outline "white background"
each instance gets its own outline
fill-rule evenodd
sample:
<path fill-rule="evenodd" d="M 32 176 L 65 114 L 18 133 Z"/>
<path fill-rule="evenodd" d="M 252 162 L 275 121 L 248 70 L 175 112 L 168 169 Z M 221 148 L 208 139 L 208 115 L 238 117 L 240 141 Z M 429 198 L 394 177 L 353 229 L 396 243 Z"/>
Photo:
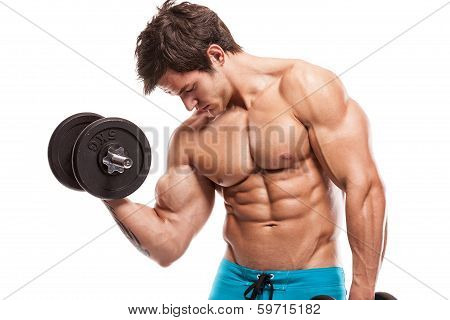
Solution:
<path fill-rule="evenodd" d="M 130 199 L 143 203 L 153 200 L 155 183 L 164 171 L 166 144 L 164 129 L 170 133 L 188 114 L 178 98 L 168 96 L 158 90 L 147 98 L 141 97 L 142 85 L 136 79 L 134 53 L 136 37 L 156 11 L 159 1 L 5 1 L 0 2 L 0 198 L 0 297 L 10 301 L 102 301 L 127 300 L 180 302 L 189 297 L 205 301 L 226 246 L 221 236 L 224 217 L 223 203 L 218 196 L 211 218 L 181 259 L 165 269 L 140 254 L 116 227 L 104 232 L 115 223 L 101 202 L 85 193 L 71 191 L 59 184 L 50 171 L 47 160 L 47 146 L 51 133 L 59 122 L 71 114 L 84 111 L 127 118 L 142 127 L 156 128 L 146 133 L 153 144 L 155 171 Z M 381 175 L 386 187 L 389 222 L 389 239 L 386 257 L 378 279 L 377 290 L 390 292 L 403 300 L 442 300 L 450 295 L 449 257 L 450 125 L 450 4 L 388 44 L 388 42 L 443 5 L 444 1 L 253 1 L 195 1 L 209 7 L 221 17 L 244 50 L 254 55 L 303 59 L 330 69 L 339 74 L 346 71 L 341 77 L 350 95 L 360 103 L 370 119 L 372 148 Z M 346 273 L 348 289 L 351 281 L 351 253 L 345 233 L 340 234 L 341 261 Z M 159 105 L 174 117 L 159 110 L 152 103 Z"/>

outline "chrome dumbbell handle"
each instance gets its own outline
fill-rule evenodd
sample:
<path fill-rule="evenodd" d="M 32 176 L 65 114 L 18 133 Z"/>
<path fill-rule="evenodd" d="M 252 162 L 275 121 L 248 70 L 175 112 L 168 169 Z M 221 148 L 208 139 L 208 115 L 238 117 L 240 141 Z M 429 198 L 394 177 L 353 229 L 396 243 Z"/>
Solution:
<path fill-rule="evenodd" d="M 108 174 L 112 174 L 115 172 L 123 173 L 127 169 L 131 168 L 133 164 L 132 158 L 126 157 L 125 152 L 123 147 L 117 147 L 110 146 L 108 149 L 107 155 L 103 158 L 102 162 L 108 167 Z"/>

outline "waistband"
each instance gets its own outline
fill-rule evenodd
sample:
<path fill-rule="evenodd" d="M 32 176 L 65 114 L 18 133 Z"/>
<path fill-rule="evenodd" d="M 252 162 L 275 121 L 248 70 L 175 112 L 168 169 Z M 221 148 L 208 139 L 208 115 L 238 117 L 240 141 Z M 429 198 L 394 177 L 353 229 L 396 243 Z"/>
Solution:
<path fill-rule="evenodd" d="M 308 288 L 306 287 L 331 286 L 341 286 L 345 284 L 345 277 L 343 268 L 339 267 L 313 268 L 309 269 L 287 270 L 258 270 L 245 267 L 232 262 L 226 259 L 222 259 L 219 268 L 217 276 L 224 281 L 242 284 L 242 282 L 246 282 L 246 284 L 250 284 L 257 280 L 259 276 L 264 273 L 270 275 L 272 279 L 270 279 L 274 286 L 282 288 L 287 285 L 291 286 Z"/>

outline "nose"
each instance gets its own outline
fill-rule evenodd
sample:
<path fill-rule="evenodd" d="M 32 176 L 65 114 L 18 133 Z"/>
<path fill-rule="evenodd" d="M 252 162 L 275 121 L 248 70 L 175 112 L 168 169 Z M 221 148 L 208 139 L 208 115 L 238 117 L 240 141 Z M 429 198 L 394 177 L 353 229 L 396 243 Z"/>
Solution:
<path fill-rule="evenodd" d="M 198 99 L 192 98 L 182 98 L 182 100 L 185 106 L 188 111 L 192 111 L 194 108 L 198 106 Z"/>

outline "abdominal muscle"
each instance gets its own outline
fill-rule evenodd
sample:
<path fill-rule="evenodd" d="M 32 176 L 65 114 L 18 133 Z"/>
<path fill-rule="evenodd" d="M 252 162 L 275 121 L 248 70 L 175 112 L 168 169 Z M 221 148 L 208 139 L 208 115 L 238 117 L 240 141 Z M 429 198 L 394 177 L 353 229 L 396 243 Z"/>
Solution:
<path fill-rule="evenodd" d="M 335 236 L 337 211 L 334 206 L 333 188 L 331 182 L 317 170 L 311 170 L 306 174 L 296 169 L 291 168 L 274 172 L 264 171 L 254 173 L 237 185 L 222 189 L 227 215 L 224 227 L 224 239 L 227 243 L 225 258 L 230 261 L 249 268 L 261 270 L 294 270 L 337 266 L 338 262 Z"/>

